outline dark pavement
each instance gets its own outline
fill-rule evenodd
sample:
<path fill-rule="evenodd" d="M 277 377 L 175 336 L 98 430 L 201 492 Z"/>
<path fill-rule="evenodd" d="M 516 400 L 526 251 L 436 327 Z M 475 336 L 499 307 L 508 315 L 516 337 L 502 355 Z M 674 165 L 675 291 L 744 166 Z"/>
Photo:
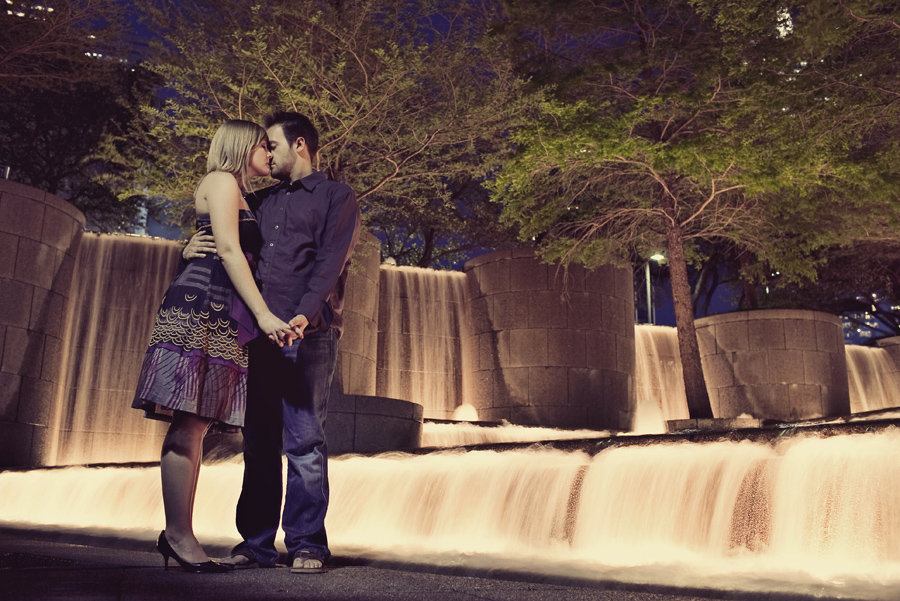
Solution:
<path fill-rule="evenodd" d="M 544 601 L 675 601 L 732 599 L 782 601 L 794 601 L 824 598 L 817 596 L 686 590 L 608 582 L 596 582 L 496 571 L 451 572 L 426 566 L 337 557 L 328 574 L 294 575 L 286 568 L 237 570 L 227 574 L 190 574 L 174 567 L 164 572 L 162 559 L 150 543 L 119 538 L 81 537 L 51 531 L 41 532 L 0 528 L 0 601 L 60 600 L 98 601 L 167 600 L 206 601 L 302 599 L 306 601 Z"/>

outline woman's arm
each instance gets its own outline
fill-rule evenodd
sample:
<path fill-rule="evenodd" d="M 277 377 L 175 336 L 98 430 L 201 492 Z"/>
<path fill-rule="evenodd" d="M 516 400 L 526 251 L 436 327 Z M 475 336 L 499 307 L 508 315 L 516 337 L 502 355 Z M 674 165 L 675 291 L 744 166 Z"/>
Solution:
<path fill-rule="evenodd" d="M 262 297 L 240 244 L 238 211 L 243 205 L 240 189 L 233 175 L 222 172 L 212 172 L 204 178 L 196 192 L 198 210 L 204 205 L 208 207 L 216 250 L 234 287 L 256 319 L 258 326 L 272 340 L 281 346 L 286 343 L 290 345 L 295 336 L 288 325 L 269 310 Z"/>

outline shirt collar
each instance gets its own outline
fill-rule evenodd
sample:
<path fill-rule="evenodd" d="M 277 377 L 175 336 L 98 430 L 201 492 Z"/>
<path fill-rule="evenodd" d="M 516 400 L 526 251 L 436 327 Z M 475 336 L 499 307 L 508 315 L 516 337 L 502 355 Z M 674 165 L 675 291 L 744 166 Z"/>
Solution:
<path fill-rule="evenodd" d="M 324 172 L 315 172 L 298 180 L 286 184 L 286 189 L 291 192 L 298 190 L 302 187 L 306 189 L 307 191 L 312 192 L 319 183 L 326 180 L 327 178 Z"/>

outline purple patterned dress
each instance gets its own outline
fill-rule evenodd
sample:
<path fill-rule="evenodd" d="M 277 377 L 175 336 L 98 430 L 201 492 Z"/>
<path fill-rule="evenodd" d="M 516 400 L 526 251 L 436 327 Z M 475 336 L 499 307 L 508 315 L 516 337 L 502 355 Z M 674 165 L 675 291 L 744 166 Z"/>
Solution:
<path fill-rule="evenodd" d="M 168 289 L 159 309 L 139 379 L 132 407 L 145 410 L 145 417 L 170 420 L 173 409 L 213 419 L 216 428 L 234 431 L 243 425 L 246 407 L 248 355 L 246 344 L 258 334 L 254 320 L 233 286 L 219 257 L 213 253 L 183 265 Z M 241 209 L 239 217 L 240 244 L 254 273 L 262 242 L 258 225 L 252 212 Z M 197 229 L 211 231 L 209 216 L 197 216 Z"/>

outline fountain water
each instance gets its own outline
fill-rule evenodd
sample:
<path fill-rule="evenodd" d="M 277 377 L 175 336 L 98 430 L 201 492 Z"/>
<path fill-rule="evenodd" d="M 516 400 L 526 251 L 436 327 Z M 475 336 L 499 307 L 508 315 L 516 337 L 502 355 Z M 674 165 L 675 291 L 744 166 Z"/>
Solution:
<path fill-rule="evenodd" d="M 378 395 L 413 401 L 423 405 L 425 418 L 450 418 L 458 406 L 470 402 L 470 383 L 467 376 L 472 372 L 472 339 L 467 291 L 466 274 L 407 267 L 382 266 L 379 310 L 378 381 Z"/>
<path fill-rule="evenodd" d="M 165 430 L 161 423 L 143 419 L 141 413 L 130 408 L 130 404 L 158 305 L 178 266 L 180 246 L 174 242 L 134 236 L 86 234 L 82 240 L 76 265 L 64 343 L 62 386 L 54 412 L 54 422 L 59 435 L 54 445 L 55 464 L 120 461 L 125 457 L 132 461 L 158 460 L 161 438 Z"/>
<path fill-rule="evenodd" d="M 851 408 L 853 413 L 858 413 L 900 406 L 900 384 L 897 380 L 892 359 L 886 350 L 882 348 L 847 345 L 846 350 Z"/>
<path fill-rule="evenodd" d="M 892 599 L 900 579 L 900 431 L 888 427 L 876 433 L 824 438 L 784 437 L 774 444 L 743 442 L 632 444 L 620 440 L 595 455 L 536 447 L 526 451 L 441 452 L 418 456 L 397 453 L 372 457 L 346 456 L 330 461 L 333 505 L 327 521 L 335 552 L 452 565 L 522 569 L 602 579 L 753 590 L 782 590 Z M 59 437 L 53 443 L 57 463 L 145 458 L 156 459 L 162 428 L 127 407 L 155 309 L 177 261 L 177 245 L 144 240 L 87 236 L 84 240 L 66 339 L 64 386 L 51 418 Z M 464 378 L 470 360 L 465 276 L 384 268 L 378 360 L 383 395 L 427 402 L 429 416 L 449 417 L 460 402 L 471 401 Z M 163 523 L 158 468 L 71 468 L 0 473 L 0 524 L 21 526 L 102 530 L 152 541 Z M 624 332 L 585 331 L 561 323 L 539 350 L 546 354 L 570 351 L 572 362 L 556 367 L 568 377 L 607 378 L 601 388 L 627 392 L 630 374 L 602 366 L 630 362 L 627 276 L 624 294 L 586 298 L 587 316 Z M 638 401 L 653 415 L 637 427 L 656 432 L 663 420 L 684 417 L 683 401 L 663 394 L 663 390 L 681 390 L 674 332 L 640 326 L 637 358 L 659 357 L 640 366 Z M 229 462 L 204 467 L 196 500 L 195 529 L 204 542 L 234 542 L 233 512 L 241 482 L 241 463 Z M 527 362 L 544 355 L 513 356 L 533 334 L 517 323 L 488 323 L 483 349 L 503 349 L 530 378 L 545 367 Z M 530 284 L 539 268 L 525 255 L 483 264 L 506 276 L 505 281 Z M 495 316 L 511 322 L 510 306 L 530 324 L 529 308 L 515 303 L 527 287 L 509 287 L 490 297 Z M 570 341 L 583 340 L 586 359 L 599 362 L 595 373 L 581 367 L 580 347 Z M 553 306 L 555 291 L 541 289 L 534 307 Z M 585 284 L 586 291 L 620 275 L 609 273 Z M 446 325 L 446 332 L 425 336 L 425 330 Z M 497 368 L 491 382 L 510 375 Z M 559 411 L 563 404 L 543 407 L 549 412 Z"/>
<path fill-rule="evenodd" d="M 538 442 L 562 440 L 595 439 L 609 436 L 609 431 L 577 430 L 568 430 L 552 428 L 522 426 L 506 423 L 486 427 L 481 425 L 464 422 L 457 423 L 425 423 L 423 427 L 421 448 L 444 448 L 473 445 L 504 443 Z"/>
<path fill-rule="evenodd" d="M 665 422 L 669 420 L 684 419 L 689 418 L 676 330 L 674 327 L 656 326 L 637 324 L 635 328 L 635 351 L 636 355 L 635 388 L 637 410 L 633 429 L 639 433 L 664 433 L 666 429 Z"/>
<path fill-rule="evenodd" d="M 447 565 L 515 569 L 630 582 L 761 591 L 775 590 L 860 598 L 891 598 L 900 578 L 900 431 L 891 428 L 875 433 L 819 438 L 802 436 L 781 439 L 773 445 L 751 441 L 613 446 L 596 454 L 550 450 L 447 452 L 416 456 L 396 453 L 372 457 L 349 456 L 331 460 L 332 504 L 327 520 L 334 552 Z M 95 469 L 76 467 L 59 470 L 1 473 L 0 496 L 4 522 L 115 531 L 150 540 L 163 524 L 157 468 Z M 233 509 L 241 482 L 239 462 L 204 467 L 197 499 L 195 531 L 203 542 L 228 544 L 234 541 Z"/>

